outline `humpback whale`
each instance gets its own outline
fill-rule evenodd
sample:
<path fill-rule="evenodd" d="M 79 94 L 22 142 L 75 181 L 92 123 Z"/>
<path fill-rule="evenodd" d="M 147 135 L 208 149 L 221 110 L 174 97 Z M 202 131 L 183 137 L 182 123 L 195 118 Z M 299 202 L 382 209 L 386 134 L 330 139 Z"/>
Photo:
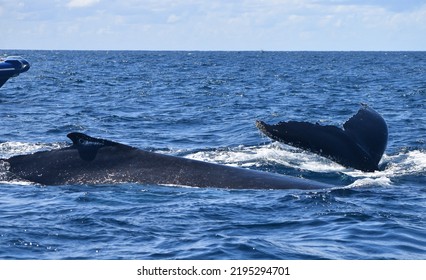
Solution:
<path fill-rule="evenodd" d="M 44 185 L 97 184 L 136 183 L 146 184 L 187 186 L 204 188 L 205 187 L 237 189 L 323 189 L 333 187 L 332 185 L 295 177 L 205 162 L 174 156 L 155 153 L 107 140 L 94 138 L 84 134 L 75 132 L 67 135 L 72 141 L 72 145 L 63 148 L 46 151 L 41 151 L 31 154 L 14 156 L 7 159 L 0 160 L 10 174 L 29 181 Z"/>
<path fill-rule="evenodd" d="M 343 129 L 335 126 L 293 121 L 283 122 L 273 125 L 269 125 L 262 121 L 256 121 L 257 128 L 267 136 L 274 140 L 324 156 L 344 166 L 367 172 L 372 172 L 380 169 L 378 165 L 387 146 L 388 130 L 385 120 L 374 109 L 362 103 L 361 107 L 357 113 L 344 123 Z"/>

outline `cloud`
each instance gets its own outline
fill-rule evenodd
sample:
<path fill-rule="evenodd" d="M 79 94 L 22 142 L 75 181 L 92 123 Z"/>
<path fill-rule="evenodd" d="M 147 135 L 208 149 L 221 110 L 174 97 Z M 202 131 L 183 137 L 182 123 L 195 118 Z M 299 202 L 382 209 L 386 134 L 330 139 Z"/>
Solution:
<path fill-rule="evenodd" d="M 426 50 L 426 4 L 419 0 L 406 0 L 404 6 L 395 0 L 257 0 L 214 0 L 210 1 L 194 0 L 110 0 L 106 1 L 94 0 L 20 0 L 18 4 L 13 0 L 0 0 L 0 24 L 3 36 L 13 36 L 14 40 L 2 41 L 2 48 L 81 49 L 151 49 L 168 50 L 172 49 L 223 50 L 388 50 Z"/>
<path fill-rule="evenodd" d="M 67 4 L 66 6 L 70 8 L 80 8 L 89 7 L 94 5 L 100 2 L 100 0 L 70 0 Z"/>
<path fill-rule="evenodd" d="M 180 19 L 180 17 L 174 14 L 173 14 L 169 16 L 167 20 L 167 23 L 171 23 L 172 24 L 178 22 Z"/>

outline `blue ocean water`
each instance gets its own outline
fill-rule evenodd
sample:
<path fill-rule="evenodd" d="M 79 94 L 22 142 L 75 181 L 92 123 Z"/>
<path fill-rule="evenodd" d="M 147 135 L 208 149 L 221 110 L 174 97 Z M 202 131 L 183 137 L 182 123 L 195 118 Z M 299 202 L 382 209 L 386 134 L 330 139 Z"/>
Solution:
<path fill-rule="evenodd" d="M 156 52 L 134 51 L 9 51 L 2 53 L 23 56 L 32 64 L 29 72 L 8 81 L 0 91 L 0 158 L 66 146 L 69 141 L 65 134 L 75 131 L 120 142 L 151 151 L 307 178 L 336 185 L 336 189 L 320 191 L 283 190 L 238 190 L 204 189 L 131 184 L 85 186 L 41 186 L 19 181 L 6 181 L 0 170 L 0 259 L 426 259 L 426 52 Z M 360 103 L 367 103 L 386 118 L 389 129 L 389 143 L 382 163 L 383 171 L 366 173 L 343 167 L 321 157 L 273 142 L 259 133 L 254 124 L 258 119 L 273 123 L 286 120 L 302 120 L 326 124 L 341 125 L 358 110 Z"/>

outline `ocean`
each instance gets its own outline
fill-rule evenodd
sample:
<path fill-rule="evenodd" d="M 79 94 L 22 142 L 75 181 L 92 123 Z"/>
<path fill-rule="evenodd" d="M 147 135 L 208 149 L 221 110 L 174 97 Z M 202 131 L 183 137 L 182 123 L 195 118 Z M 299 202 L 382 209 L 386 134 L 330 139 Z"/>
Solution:
<path fill-rule="evenodd" d="M 0 90 L 0 159 L 70 145 L 65 134 L 76 131 L 155 152 L 305 178 L 335 185 L 333 189 L 316 191 L 296 190 L 229 190 L 134 184 L 43 186 L 18 180 L 8 181 L 0 170 L 0 259 L 333 259 L 426 259 L 426 52 L 305 52 L 89 51 L 52 51 L 6 50 L 1 55 L 21 55 L 32 64 L 29 71 L 8 81 Z M 344 167 L 316 155 L 272 141 L 261 134 L 255 126 L 256 119 L 272 123 L 289 120 L 307 121 L 340 126 L 359 110 L 361 103 L 367 103 L 383 116 L 389 127 L 388 145 L 381 163 L 382 171 L 367 173 Z"/>

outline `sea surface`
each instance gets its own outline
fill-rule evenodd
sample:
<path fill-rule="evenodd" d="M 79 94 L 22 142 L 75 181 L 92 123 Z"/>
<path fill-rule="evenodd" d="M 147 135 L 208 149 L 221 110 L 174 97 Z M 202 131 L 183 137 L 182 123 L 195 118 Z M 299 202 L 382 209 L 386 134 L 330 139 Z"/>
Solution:
<path fill-rule="evenodd" d="M 228 190 L 132 184 L 43 186 L 19 180 L 6 180 L 4 165 L 0 173 L 0 259 L 426 259 L 426 52 L 203 52 L 93 51 L 38 51 L 2 50 L 1 55 L 21 55 L 32 64 L 28 72 L 9 80 L 0 90 L 0 158 L 63 147 L 71 144 L 65 134 L 75 131 L 131 145 L 145 150 L 223 164 L 301 177 L 335 185 L 334 189 L 315 191 L 293 190 Z M 367 173 L 344 167 L 318 156 L 272 141 L 261 134 L 255 126 L 256 119 L 272 123 L 289 120 L 307 121 L 340 126 L 359 110 L 361 103 L 366 103 L 382 115 L 387 122 L 389 130 L 388 146 L 381 163 L 382 171 Z"/>

